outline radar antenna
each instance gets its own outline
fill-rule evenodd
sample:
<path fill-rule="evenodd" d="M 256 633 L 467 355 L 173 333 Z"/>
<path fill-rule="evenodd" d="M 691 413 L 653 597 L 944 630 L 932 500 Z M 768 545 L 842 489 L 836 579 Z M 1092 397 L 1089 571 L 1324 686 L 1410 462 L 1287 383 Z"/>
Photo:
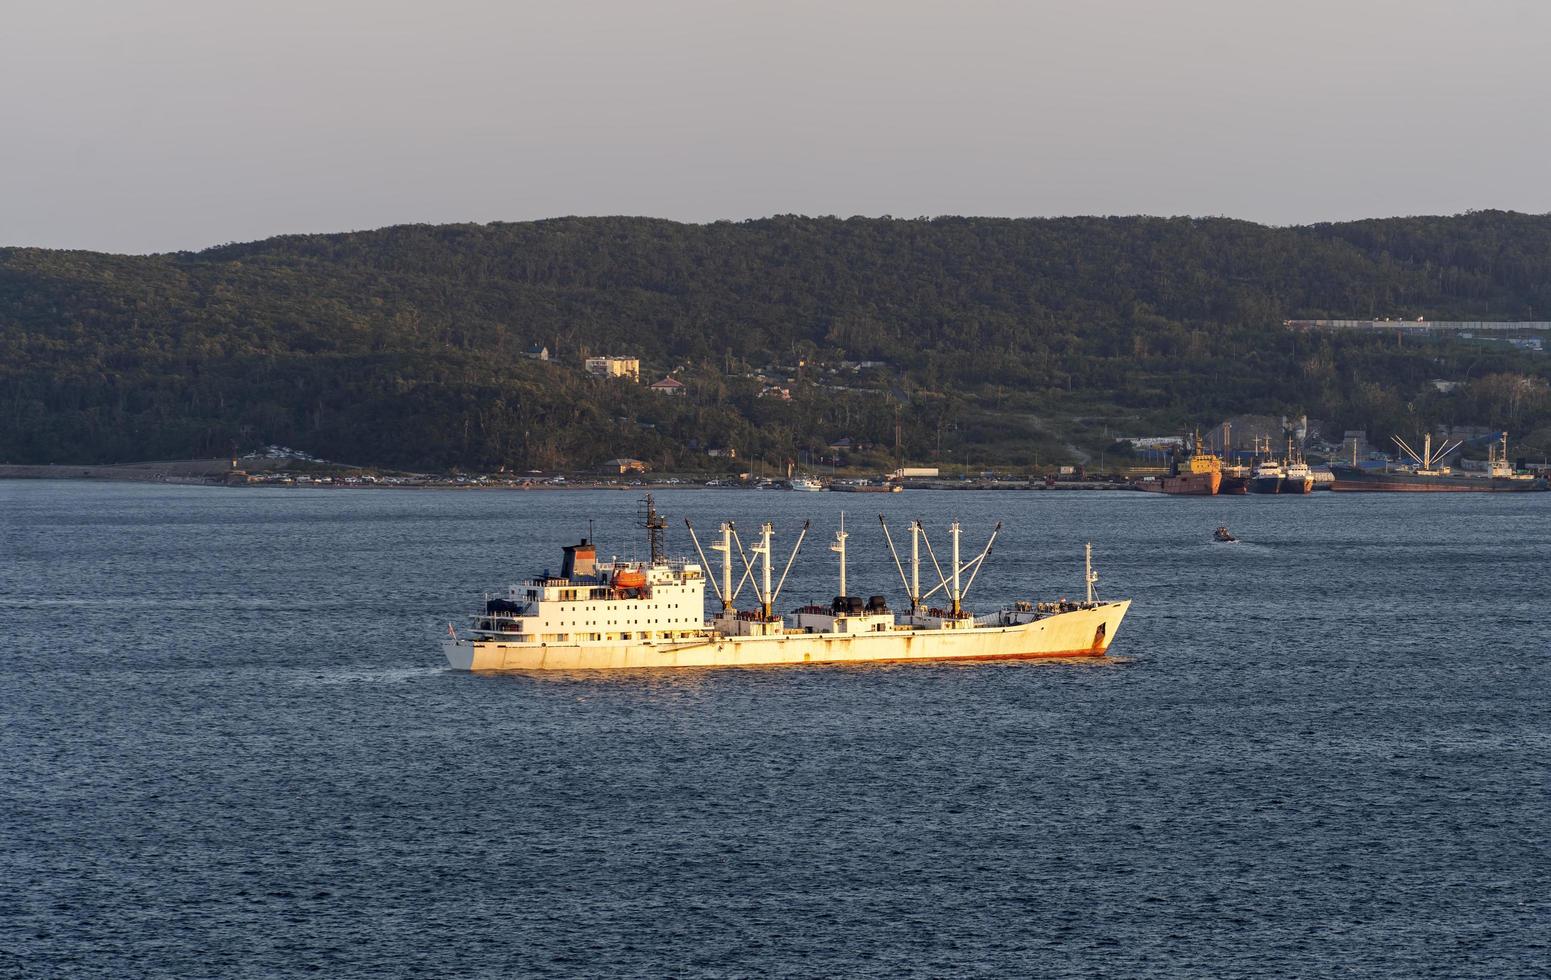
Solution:
<path fill-rule="evenodd" d="M 638 525 L 647 529 L 651 564 L 657 564 L 665 561 L 664 550 L 665 532 L 667 525 L 666 519 L 656 511 L 652 494 L 646 493 L 638 511 Z"/>

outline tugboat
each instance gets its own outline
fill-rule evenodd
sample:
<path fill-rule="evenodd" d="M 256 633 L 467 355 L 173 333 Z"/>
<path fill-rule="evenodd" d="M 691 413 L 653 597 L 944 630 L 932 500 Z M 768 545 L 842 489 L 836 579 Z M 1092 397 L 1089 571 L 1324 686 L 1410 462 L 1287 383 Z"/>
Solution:
<path fill-rule="evenodd" d="M 1193 441 L 1191 454 L 1183 465 L 1175 461 L 1168 476 L 1163 477 L 1161 482 L 1163 492 L 1176 495 L 1217 495 L 1220 489 L 1222 480 L 1222 460 L 1214 454 L 1203 451 L 1201 438 L 1198 431 Z"/>
<path fill-rule="evenodd" d="M 1281 493 L 1288 494 L 1311 494 L 1315 484 L 1313 473 L 1299 450 L 1289 441 L 1287 462 L 1284 471 Z"/>
<path fill-rule="evenodd" d="M 598 561 L 596 545 L 588 539 L 566 548 L 559 576 L 546 572 L 485 599 L 464 634 L 449 624 L 441 649 L 452 668 L 463 671 L 608 669 L 876 662 L 1105 657 L 1131 602 L 1098 599 L 1090 545 L 1085 551 L 1085 600 L 1017 601 L 1012 607 L 978 617 L 965 609 L 964 599 L 990 555 L 1000 524 L 977 556 L 961 561 L 959 523 L 948 526 L 949 549 L 940 569 L 935 557 L 925 570 L 940 581 L 923 584 L 921 552 L 935 553 L 920 521 L 911 522 L 908 563 L 900 559 L 887 524 L 880 518 L 884 538 L 906 590 L 909 611 L 896 616 L 883 595 L 850 596 L 846 577 L 847 531 L 841 525 L 830 548 L 839 555 L 839 590 L 831 603 L 805 605 L 784 616 L 775 610 L 786 576 L 775 556 L 773 525 L 764 522 L 747 549 L 730 521 L 721 523 L 711 550 L 722 556 L 718 575 L 713 572 L 692 526 L 686 521 L 698 560 L 666 558 L 663 547 L 666 522 L 646 497 L 642 525 L 647 529 L 650 558 L 645 561 Z M 709 619 L 705 613 L 705 582 L 710 581 L 720 608 Z M 734 603 L 746 585 L 753 591 L 758 608 L 738 609 Z M 785 564 L 789 572 L 809 528 L 805 522 Z M 925 603 L 938 594 L 941 609 Z"/>
<path fill-rule="evenodd" d="M 1251 491 L 1258 494 L 1280 494 L 1285 475 L 1285 471 L 1280 461 L 1270 455 L 1268 438 L 1262 443 L 1257 440 L 1257 451 L 1264 453 L 1256 464 L 1250 486 Z"/>
<path fill-rule="evenodd" d="M 1214 539 L 1219 542 L 1228 543 L 1238 542 L 1238 540 L 1229 530 L 1226 525 L 1217 527 L 1214 533 Z"/>

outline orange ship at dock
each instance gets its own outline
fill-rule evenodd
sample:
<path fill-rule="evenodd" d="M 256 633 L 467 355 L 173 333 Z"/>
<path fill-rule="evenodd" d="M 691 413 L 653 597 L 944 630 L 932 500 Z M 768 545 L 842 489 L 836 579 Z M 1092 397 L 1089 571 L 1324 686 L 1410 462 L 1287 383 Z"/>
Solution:
<path fill-rule="evenodd" d="M 1218 470 L 1204 473 L 1184 472 L 1174 476 L 1165 476 L 1162 481 L 1163 492 L 1178 495 L 1216 495 L 1220 492 L 1222 475 Z"/>
<path fill-rule="evenodd" d="M 1195 449 L 1183 466 L 1176 464 L 1172 472 L 1161 480 L 1163 492 L 1178 495 L 1199 495 L 1206 496 L 1217 495 L 1221 489 L 1223 477 L 1221 458 L 1212 453 L 1201 451 L 1201 439 L 1198 432 L 1194 442 Z"/>

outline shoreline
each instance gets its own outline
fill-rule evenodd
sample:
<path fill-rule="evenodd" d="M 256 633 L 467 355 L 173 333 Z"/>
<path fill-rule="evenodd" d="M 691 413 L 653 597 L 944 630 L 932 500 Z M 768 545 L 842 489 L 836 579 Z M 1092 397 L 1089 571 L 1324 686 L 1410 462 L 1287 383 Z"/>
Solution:
<path fill-rule="evenodd" d="M 229 460 L 192 460 L 113 464 L 0 464 L 0 480 L 56 480 L 147 483 L 164 485 L 342 490 L 503 490 L 528 491 L 609 490 L 775 490 L 791 492 L 787 487 L 733 481 L 708 484 L 720 477 L 680 477 L 623 481 L 565 477 L 562 483 L 550 482 L 555 478 L 445 477 L 420 474 L 398 477 L 357 477 L 328 474 L 298 474 L 285 469 L 286 460 L 240 460 L 248 469 L 232 469 Z M 933 480 L 904 481 L 905 490 L 1071 491 L 1076 490 L 1141 492 L 1133 483 L 1119 481 L 1069 480 L 1051 483 L 1041 479 L 1005 480 Z"/>

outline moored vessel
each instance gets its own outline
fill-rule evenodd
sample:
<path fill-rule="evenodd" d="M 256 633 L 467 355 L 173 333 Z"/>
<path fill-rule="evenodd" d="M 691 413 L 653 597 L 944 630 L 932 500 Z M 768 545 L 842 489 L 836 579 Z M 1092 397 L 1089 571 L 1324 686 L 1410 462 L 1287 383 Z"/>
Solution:
<path fill-rule="evenodd" d="M 1289 442 L 1288 456 L 1284 467 L 1280 492 L 1284 494 L 1308 494 L 1313 491 L 1315 483 L 1312 470 L 1300 452 Z"/>
<path fill-rule="evenodd" d="M 1160 480 L 1163 492 L 1176 495 L 1209 496 L 1219 493 L 1222 480 L 1222 460 L 1217 455 L 1203 450 L 1199 432 L 1195 435 L 1191 454 L 1183 464 L 1176 462 L 1171 468 L 1171 472 Z"/>
<path fill-rule="evenodd" d="M 1256 439 L 1257 458 L 1250 482 L 1250 490 L 1257 494 L 1279 494 L 1286 474 L 1281 462 L 1270 455 L 1269 440 Z"/>
<path fill-rule="evenodd" d="M 753 545 L 746 550 L 731 522 L 723 522 L 711 549 L 722 557 L 720 581 L 705 574 L 709 564 L 691 525 L 698 560 L 665 558 L 661 548 L 663 521 L 648 502 L 646 523 L 652 552 L 649 561 L 600 561 L 590 540 L 566 547 L 560 575 L 530 579 L 484 601 L 465 636 L 450 625 L 442 650 L 452 668 L 463 670 L 577 670 L 913 661 L 1101 657 L 1107 653 L 1131 600 L 1101 601 L 1095 594 L 1090 545 L 1085 553 L 1085 600 L 1022 603 L 977 618 L 962 603 L 991 552 L 997 531 L 973 559 L 961 561 L 959 523 L 948 527 L 951 549 L 945 571 L 934 558 L 928 568 L 940 581 L 923 592 L 921 546 L 935 556 L 922 523 L 911 522 L 910 561 L 901 561 L 886 523 L 879 521 L 907 594 L 908 612 L 896 616 L 883 595 L 851 596 L 846 579 L 847 532 L 842 524 L 831 547 L 839 556 L 840 586 L 831 603 L 805 605 L 782 617 L 775 605 L 808 529 L 805 524 L 783 569 L 776 575 L 773 525 L 764 522 Z M 712 617 L 705 617 L 705 583 L 710 580 L 721 607 Z M 738 609 L 734 601 L 746 585 L 754 592 L 758 609 Z M 938 594 L 940 607 L 927 604 Z"/>
<path fill-rule="evenodd" d="M 1221 478 L 1218 495 L 1243 495 L 1248 493 L 1253 472 L 1251 467 L 1240 463 L 1234 463 L 1231 436 L 1231 423 L 1223 422 L 1221 429 L 1221 439 L 1223 459 L 1221 467 Z"/>
<path fill-rule="evenodd" d="M 1218 491 L 1220 495 L 1243 495 L 1248 493 L 1253 472 L 1249 466 L 1238 464 L 1226 464 L 1222 466 L 1220 487 Z"/>
<path fill-rule="evenodd" d="M 1507 435 L 1505 431 L 1489 448 L 1487 470 L 1483 473 L 1456 472 L 1442 461 L 1461 444 L 1445 442 L 1437 451 L 1432 448 L 1431 433 L 1424 435 L 1423 449 L 1419 454 L 1397 435 L 1391 438 L 1411 461 L 1409 465 L 1386 466 L 1379 470 L 1362 468 L 1354 464 L 1331 464 L 1335 480 L 1329 489 L 1341 492 L 1524 492 L 1547 491 L 1548 485 L 1544 478 L 1516 472 L 1509 460 Z"/>

